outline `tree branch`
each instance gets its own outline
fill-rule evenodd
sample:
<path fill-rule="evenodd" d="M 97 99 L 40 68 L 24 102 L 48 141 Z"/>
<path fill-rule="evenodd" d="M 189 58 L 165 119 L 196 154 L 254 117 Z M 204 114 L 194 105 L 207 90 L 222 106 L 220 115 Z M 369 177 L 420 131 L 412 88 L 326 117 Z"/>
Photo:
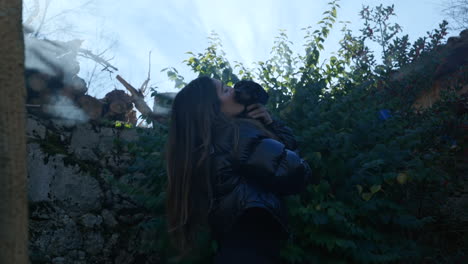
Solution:
<path fill-rule="evenodd" d="M 158 122 L 160 122 L 167 119 L 167 116 L 155 113 L 151 109 L 146 103 L 144 100 L 144 96 L 142 92 L 137 90 L 119 75 L 117 75 L 116 78 L 131 94 L 131 96 L 132 100 L 135 105 L 135 106 L 141 113 L 142 114 L 152 120 Z"/>
<path fill-rule="evenodd" d="M 106 70 L 110 71 L 109 68 L 115 71 L 119 71 L 117 70 L 119 69 L 109 63 L 109 60 L 106 60 L 101 57 L 101 56 L 93 54 L 90 50 L 88 50 L 80 48 L 78 51 L 80 56 L 91 59 L 103 66 L 104 66 L 104 70 Z"/>

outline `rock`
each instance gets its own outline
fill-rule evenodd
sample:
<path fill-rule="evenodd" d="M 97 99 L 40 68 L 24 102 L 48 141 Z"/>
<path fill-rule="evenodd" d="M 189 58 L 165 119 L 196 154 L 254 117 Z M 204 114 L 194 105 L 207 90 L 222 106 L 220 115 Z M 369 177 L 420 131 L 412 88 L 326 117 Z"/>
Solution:
<path fill-rule="evenodd" d="M 120 236 L 117 234 L 113 234 L 109 240 L 109 242 L 108 240 L 109 245 L 113 245 L 117 244 L 118 240 Z"/>
<path fill-rule="evenodd" d="M 101 209 L 101 199 L 103 194 L 98 181 L 94 178 L 87 174 L 80 174 L 77 166 L 73 167 L 61 167 L 55 174 L 51 184 L 51 194 L 52 198 L 68 205 L 68 209 L 71 213 L 78 214 L 82 212 L 96 211 Z"/>
<path fill-rule="evenodd" d="M 85 264 L 89 262 L 86 261 L 86 254 L 84 251 L 78 250 L 72 250 L 66 255 L 65 259 L 68 261 L 65 263 L 81 264 Z"/>
<path fill-rule="evenodd" d="M 115 260 L 115 264 L 123 264 L 132 263 L 134 259 L 132 255 L 125 251 L 121 251 Z"/>
<path fill-rule="evenodd" d="M 50 194 L 50 187 L 55 169 L 53 168 L 58 164 L 49 164 L 44 164 L 44 160 L 46 156 L 42 151 L 39 145 L 40 144 L 32 143 L 27 145 L 27 160 L 28 182 L 28 200 L 32 202 L 51 201 Z M 57 165 L 62 166 L 64 164 L 59 164 Z"/>
<path fill-rule="evenodd" d="M 124 141 L 125 142 L 135 142 L 138 140 L 139 136 L 136 130 L 134 129 L 125 129 L 120 132 L 120 139 Z"/>
<path fill-rule="evenodd" d="M 134 215 L 133 214 L 133 218 L 132 216 L 134 223 L 142 222 L 140 221 L 143 219 L 145 215 L 142 213 L 138 213 Z"/>
<path fill-rule="evenodd" d="M 84 260 L 86 256 L 86 253 L 82 251 L 78 251 L 78 255 L 77 253 L 78 257 L 79 260 Z"/>
<path fill-rule="evenodd" d="M 103 195 L 98 181 L 89 175 L 84 174 L 80 171 L 78 166 L 65 166 L 64 159 L 67 157 L 63 155 L 48 156 L 43 153 L 38 144 L 28 144 L 28 197 L 30 202 L 36 202 L 57 200 L 66 203 L 69 207 L 71 211 L 88 210 L 97 210 L 101 208 L 100 199 Z M 44 164 L 46 156 L 48 160 L 48 164 Z"/>
<path fill-rule="evenodd" d="M 88 254 L 92 255 L 96 255 L 100 253 L 104 246 L 104 239 L 100 233 L 88 233 L 85 235 L 84 244 L 84 249 Z"/>
<path fill-rule="evenodd" d="M 27 120 L 26 129 L 26 133 L 27 137 L 31 138 L 35 138 L 44 139 L 46 134 L 46 128 L 39 120 L 32 116 L 28 116 Z"/>
<path fill-rule="evenodd" d="M 103 250 L 104 255 L 105 255 L 109 256 L 112 255 L 112 250 L 117 244 L 119 240 L 120 236 L 119 234 L 112 234 L 112 236 L 106 241 L 105 246 Z"/>
<path fill-rule="evenodd" d="M 118 225 L 118 223 L 111 211 L 104 209 L 101 214 L 105 225 L 111 228 L 113 228 Z"/>
<path fill-rule="evenodd" d="M 45 255 L 43 251 L 37 251 L 34 247 L 30 247 L 29 250 L 29 255 L 30 263 L 49 263 L 52 261 L 50 257 L 50 256 Z"/>
<path fill-rule="evenodd" d="M 98 148 L 101 153 L 106 154 L 111 153 L 114 149 L 115 148 L 114 143 L 117 138 L 116 136 L 117 134 L 116 130 L 112 128 L 106 128 L 101 128 L 100 134 L 99 135 L 99 139 Z"/>
<path fill-rule="evenodd" d="M 113 194 L 112 191 L 109 190 L 105 192 L 105 197 L 103 205 L 105 207 L 111 207 L 112 205 L 113 198 Z"/>
<path fill-rule="evenodd" d="M 117 202 L 119 203 L 114 205 L 114 209 L 117 211 L 126 210 L 131 210 L 138 209 L 138 207 L 134 204 L 128 201 L 127 198 L 123 199 L 119 195 L 115 195 L 114 197 L 114 201 L 119 201 Z"/>
<path fill-rule="evenodd" d="M 30 203 L 29 209 L 30 211 L 30 218 L 34 220 L 41 220 L 39 221 L 46 220 L 51 220 L 53 216 L 56 212 L 56 210 L 51 203 L 43 202 L 38 202 L 36 203 Z"/>
<path fill-rule="evenodd" d="M 96 153 L 95 154 L 94 149 L 98 147 L 99 141 L 99 135 L 93 131 L 89 124 L 86 124 L 77 126 L 73 131 L 71 138 L 70 146 L 69 150 L 79 159 L 84 160 L 98 160 Z"/>
<path fill-rule="evenodd" d="M 102 217 L 98 215 L 97 216 L 90 213 L 88 213 L 82 216 L 81 215 L 80 221 L 81 219 L 80 223 L 84 226 L 88 228 L 97 228 L 101 225 L 102 221 Z"/>
<path fill-rule="evenodd" d="M 50 222 L 48 227 L 43 229 L 45 231 L 41 237 L 43 240 L 47 241 L 46 249 L 45 250 L 52 255 L 58 256 L 62 256 L 70 252 L 70 250 L 74 250 L 82 248 L 83 242 L 82 235 L 75 222 L 68 216 L 63 216 L 61 220 L 57 219 L 55 224 Z M 51 230 L 55 231 L 47 232 Z"/>
<path fill-rule="evenodd" d="M 53 259 L 52 262 L 54 264 L 66 264 L 66 259 L 63 257 L 57 257 Z"/>
<path fill-rule="evenodd" d="M 91 263 L 116 264 L 139 263 L 142 238 L 141 229 L 136 226 L 147 219 L 146 211 L 137 204 L 126 191 L 118 188 L 115 182 L 122 183 L 131 187 L 137 187 L 137 182 L 145 178 L 144 174 L 126 172 L 132 157 L 122 147 L 117 154 L 115 147 L 115 140 L 128 141 L 136 140 L 138 135 L 134 130 L 121 130 L 105 127 L 95 127 L 88 124 L 68 126 L 54 121 L 31 118 L 29 121 L 28 136 L 33 139 L 47 140 L 43 143 L 50 143 L 48 132 L 53 131 L 53 140 L 56 144 L 46 153 L 35 140 L 31 140 L 27 145 L 28 157 L 28 195 L 30 206 L 30 257 L 33 263 L 69 263 L 80 264 Z M 118 219 L 125 224 L 125 228 L 121 228 Z M 141 263 L 158 263 L 145 260 Z M 111 230 L 112 234 L 104 233 Z M 93 166 L 99 166 L 96 170 Z"/>
<path fill-rule="evenodd" d="M 133 223 L 132 216 L 130 215 L 122 215 L 118 216 L 119 221 L 126 224 L 131 224 Z"/>

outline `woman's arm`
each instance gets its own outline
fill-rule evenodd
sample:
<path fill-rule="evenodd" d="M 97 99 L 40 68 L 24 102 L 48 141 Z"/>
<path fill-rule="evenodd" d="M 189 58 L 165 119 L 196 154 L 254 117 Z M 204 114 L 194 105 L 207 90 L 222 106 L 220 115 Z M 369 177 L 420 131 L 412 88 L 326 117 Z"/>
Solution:
<path fill-rule="evenodd" d="M 267 110 L 266 107 L 260 104 L 252 104 L 247 107 L 247 112 L 248 110 L 247 116 L 257 120 L 261 121 L 268 130 L 276 135 L 279 139 L 286 147 L 288 149 L 295 151 L 297 150 L 297 143 L 294 135 L 292 130 L 288 127 L 281 121 L 279 119 L 273 118 L 271 116 Z"/>
<path fill-rule="evenodd" d="M 237 167 L 240 174 L 250 181 L 265 187 L 275 193 L 282 195 L 296 194 L 303 191 L 308 183 L 311 182 L 311 170 L 308 164 L 297 154 L 288 148 L 282 143 L 276 140 L 264 136 L 257 129 L 247 126 L 240 130 L 240 136 L 241 140 L 238 147 Z"/>
<path fill-rule="evenodd" d="M 297 147 L 297 142 L 294 135 L 292 130 L 288 127 L 282 121 L 278 119 L 272 118 L 272 122 L 268 125 L 264 126 L 270 131 L 273 132 L 286 147 L 288 149 L 295 151 L 297 151 L 298 145 Z"/>

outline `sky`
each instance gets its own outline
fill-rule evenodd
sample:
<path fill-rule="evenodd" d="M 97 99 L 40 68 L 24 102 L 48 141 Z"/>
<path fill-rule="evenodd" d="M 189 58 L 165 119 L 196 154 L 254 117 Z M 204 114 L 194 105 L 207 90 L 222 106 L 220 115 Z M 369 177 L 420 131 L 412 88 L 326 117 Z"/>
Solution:
<path fill-rule="evenodd" d="M 293 44 L 292 48 L 295 54 L 303 54 L 304 32 L 300 29 L 309 26 L 318 28 L 317 22 L 323 17 L 322 13 L 328 9 L 327 0 L 142 0 L 125 1 L 113 0 L 24 0 L 24 22 L 30 18 L 34 6 L 37 2 L 43 15 L 47 1 L 49 4 L 41 31 L 42 36 L 49 39 L 66 40 L 79 39 L 84 40 L 81 47 L 97 53 L 107 52 L 102 56 L 113 59 L 109 62 L 120 70 L 111 75 L 105 74 L 91 82 L 88 94 L 100 98 L 115 88 L 124 89 L 113 77 L 118 74 L 138 88 L 148 76 L 148 57 L 151 50 L 151 86 L 157 86 L 159 92 L 176 91 L 173 84 L 161 70 L 167 67 L 175 67 L 187 82 L 196 77 L 182 61 L 190 57 L 186 52 L 203 52 L 208 45 L 208 37 L 213 30 L 221 39 L 226 56 L 231 63 L 238 61 L 249 67 L 255 62 L 268 60 L 275 38 L 284 29 Z M 377 6 L 394 4 L 396 16 L 393 21 L 403 27 L 403 34 L 408 34 L 412 41 L 436 28 L 444 18 L 442 12 L 444 0 L 341 0 L 337 21 L 351 21 L 349 27 L 357 34 L 362 24 L 358 14 L 363 5 Z M 326 43 L 323 59 L 339 49 L 338 42 L 341 36 L 341 25 L 336 23 Z M 80 77 L 88 81 L 95 62 L 87 60 L 80 60 Z M 29 22 L 32 27 L 37 26 L 41 20 L 41 15 Z M 102 68 L 96 68 L 98 73 Z"/>

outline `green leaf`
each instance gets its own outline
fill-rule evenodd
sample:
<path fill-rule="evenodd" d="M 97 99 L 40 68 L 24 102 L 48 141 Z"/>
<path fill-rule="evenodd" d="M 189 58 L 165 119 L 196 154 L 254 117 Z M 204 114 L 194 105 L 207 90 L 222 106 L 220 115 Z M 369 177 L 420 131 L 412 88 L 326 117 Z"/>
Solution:
<path fill-rule="evenodd" d="M 356 185 L 356 187 L 358 191 L 359 194 L 361 194 L 363 190 L 363 187 L 360 185 Z"/>
<path fill-rule="evenodd" d="M 373 160 L 369 162 L 363 164 L 362 167 L 363 168 L 367 169 L 379 167 L 381 165 L 385 164 L 384 160 L 380 159 L 376 159 L 378 160 Z"/>
<path fill-rule="evenodd" d="M 370 190 L 372 194 L 374 194 L 379 191 L 381 190 L 381 185 L 375 185 L 371 186 Z"/>
<path fill-rule="evenodd" d="M 366 201 L 368 201 L 372 198 L 373 194 L 374 193 L 366 192 L 364 193 L 362 193 L 361 197 Z"/>

